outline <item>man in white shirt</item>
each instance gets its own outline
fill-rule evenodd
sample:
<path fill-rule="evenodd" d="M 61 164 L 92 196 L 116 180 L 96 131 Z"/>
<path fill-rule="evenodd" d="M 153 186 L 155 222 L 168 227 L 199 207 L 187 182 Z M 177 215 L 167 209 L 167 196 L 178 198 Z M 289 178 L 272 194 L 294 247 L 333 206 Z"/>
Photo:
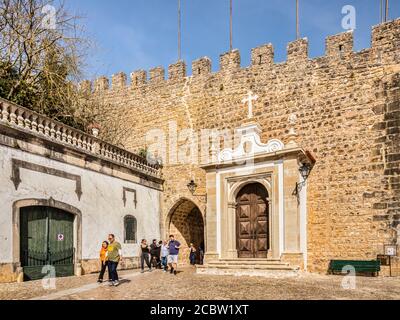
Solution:
<path fill-rule="evenodd" d="M 167 261 L 169 253 L 168 246 L 168 242 L 166 241 L 164 241 L 161 246 L 161 263 L 164 272 L 167 272 L 168 267 L 167 265 Z"/>

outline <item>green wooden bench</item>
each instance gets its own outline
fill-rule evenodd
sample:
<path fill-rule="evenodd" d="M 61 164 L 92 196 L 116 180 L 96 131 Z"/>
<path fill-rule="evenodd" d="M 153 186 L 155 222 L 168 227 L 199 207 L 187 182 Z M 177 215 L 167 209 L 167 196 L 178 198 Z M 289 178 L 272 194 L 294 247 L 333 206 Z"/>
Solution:
<path fill-rule="evenodd" d="M 355 267 L 354 268 L 356 273 L 370 273 L 374 275 L 378 275 L 381 269 L 381 265 L 379 260 L 364 261 L 350 260 L 331 260 L 329 268 L 330 274 L 349 272 L 349 269 L 343 269 L 347 266 Z"/>

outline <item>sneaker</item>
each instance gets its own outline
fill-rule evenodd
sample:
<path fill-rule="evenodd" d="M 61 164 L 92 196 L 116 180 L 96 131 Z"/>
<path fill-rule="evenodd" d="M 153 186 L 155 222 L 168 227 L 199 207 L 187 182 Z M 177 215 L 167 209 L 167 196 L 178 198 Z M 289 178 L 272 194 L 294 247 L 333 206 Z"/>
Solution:
<path fill-rule="evenodd" d="M 112 281 L 110 281 L 109 284 L 109 286 L 114 286 L 114 282 Z"/>
<path fill-rule="evenodd" d="M 173 274 L 174 273 L 174 269 L 172 268 L 171 267 L 170 273 Z"/>
<path fill-rule="evenodd" d="M 151 268 L 149 268 L 149 272 L 152 272 L 154 270 Z"/>
<path fill-rule="evenodd" d="M 144 272 L 144 270 L 141 270 L 142 275 Z"/>
<path fill-rule="evenodd" d="M 166 273 L 168 271 L 165 269 L 163 269 L 163 272 Z"/>
<path fill-rule="evenodd" d="M 114 287 L 115 285 L 115 287 L 119 285 L 121 283 L 119 281 L 115 281 L 113 284 Z"/>
<path fill-rule="evenodd" d="M 103 280 L 102 279 L 98 279 L 97 282 L 98 283 L 103 283 Z"/>
<path fill-rule="evenodd" d="M 175 269 L 174 271 L 174 275 L 176 276 L 177 275 L 177 271 Z"/>

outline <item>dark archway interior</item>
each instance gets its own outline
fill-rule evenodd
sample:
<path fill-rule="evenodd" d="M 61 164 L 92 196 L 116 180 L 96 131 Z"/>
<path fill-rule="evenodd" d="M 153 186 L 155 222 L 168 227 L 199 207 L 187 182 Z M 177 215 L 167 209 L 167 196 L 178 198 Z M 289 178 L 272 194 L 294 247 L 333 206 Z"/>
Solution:
<path fill-rule="evenodd" d="M 204 250 L 204 224 L 202 215 L 198 207 L 192 202 L 188 200 L 181 200 L 172 212 L 169 227 L 169 234 L 173 234 L 182 246 L 179 262 L 183 264 L 189 264 L 189 256 L 190 252 L 189 248 L 190 244 L 192 242 L 197 250 L 196 263 L 200 263 L 200 253 L 199 246 Z"/>

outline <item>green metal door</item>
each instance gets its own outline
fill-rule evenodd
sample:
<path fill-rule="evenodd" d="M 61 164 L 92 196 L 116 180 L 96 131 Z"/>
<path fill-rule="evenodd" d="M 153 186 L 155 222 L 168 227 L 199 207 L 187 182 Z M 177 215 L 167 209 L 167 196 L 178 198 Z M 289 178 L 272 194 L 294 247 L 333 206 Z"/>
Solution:
<path fill-rule="evenodd" d="M 54 266 L 56 269 L 56 276 L 61 277 L 70 276 L 74 274 L 74 270 L 73 259 L 74 255 L 73 244 L 74 246 L 73 237 L 73 228 L 74 216 L 65 212 L 48 208 L 49 214 L 49 237 L 48 241 L 49 251 L 49 264 Z"/>
<path fill-rule="evenodd" d="M 53 266 L 57 277 L 72 276 L 74 272 L 73 226 L 74 216 L 66 212 L 55 208 L 37 206 L 39 207 L 28 207 L 20 209 L 20 228 L 21 250 L 21 264 L 23 268 L 25 280 L 33 280 L 42 279 L 48 272 L 42 273 L 43 266 Z"/>

